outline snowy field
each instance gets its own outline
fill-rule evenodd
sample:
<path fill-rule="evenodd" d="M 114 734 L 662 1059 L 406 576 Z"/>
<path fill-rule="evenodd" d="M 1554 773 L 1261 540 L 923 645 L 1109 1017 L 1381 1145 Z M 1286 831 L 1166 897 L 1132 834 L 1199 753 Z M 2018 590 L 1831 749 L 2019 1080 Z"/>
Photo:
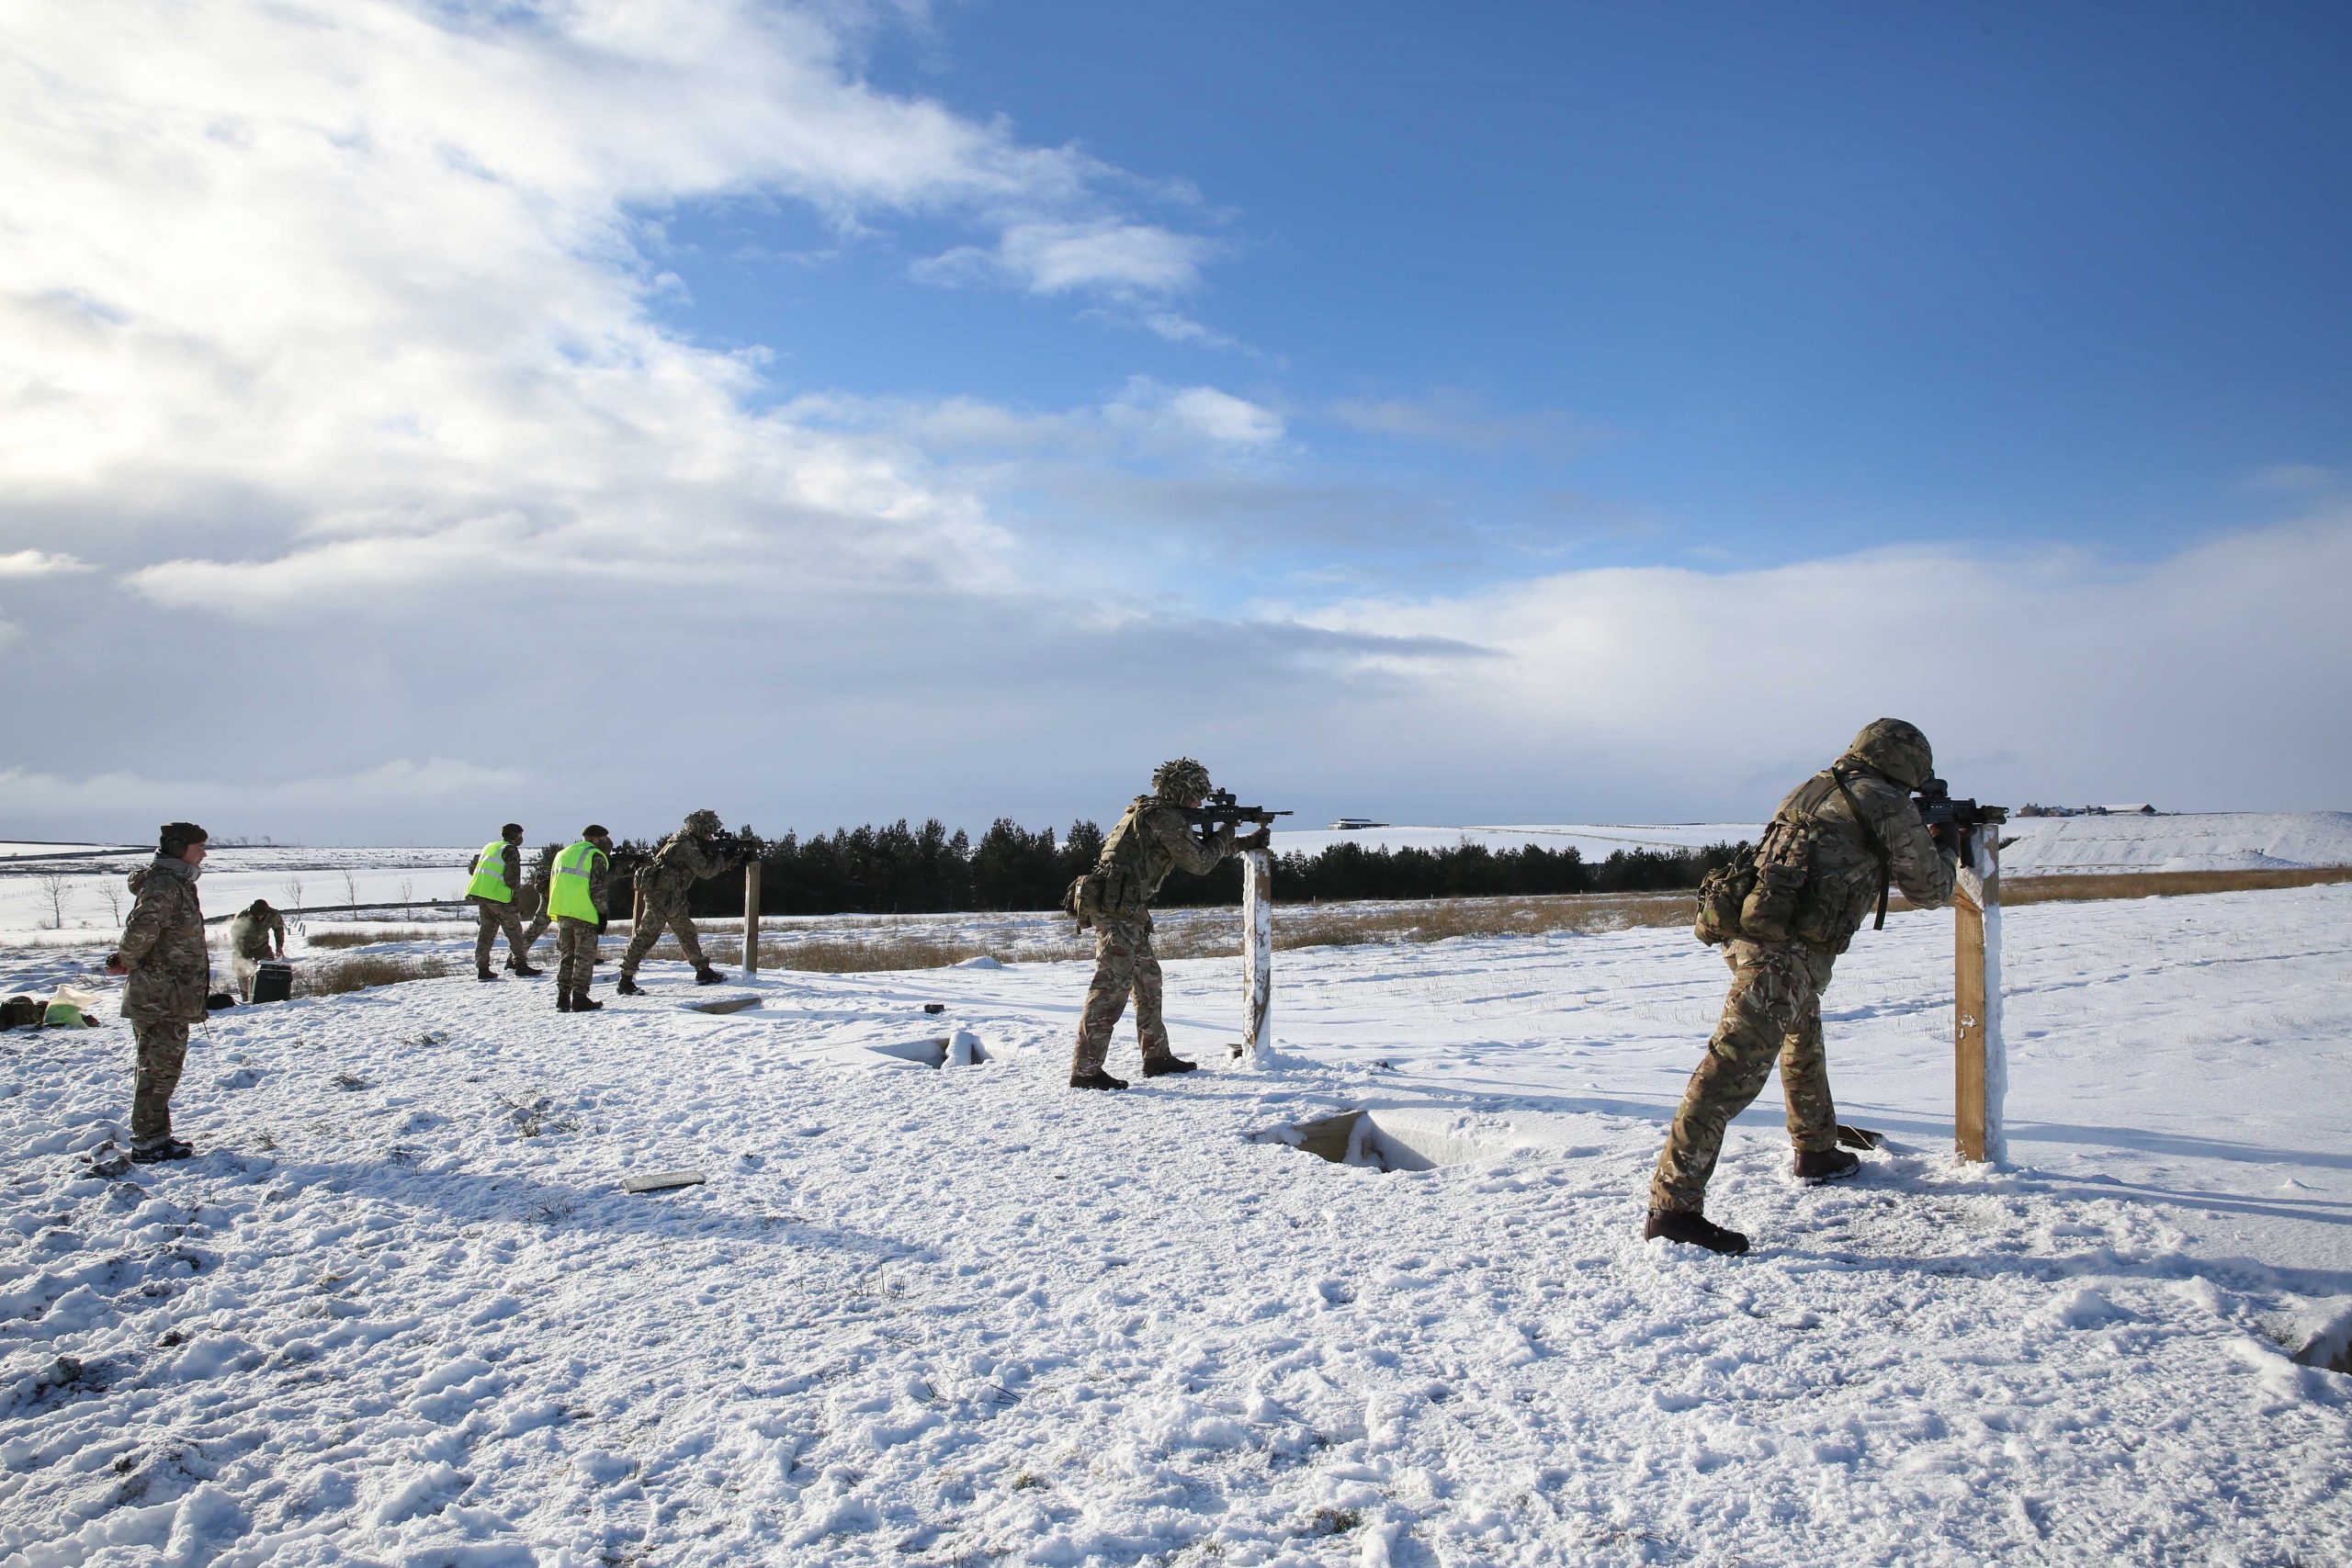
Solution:
<path fill-rule="evenodd" d="M 1722 996 L 1721 963 L 1671 928 L 1298 951 L 1278 958 L 1279 1074 L 1227 1066 L 1240 985 L 1231 960 L 1169 965 L 1175 1043 L 1212 1070 L 1083 1098 L 1061 1087 L 1084 966 L 1039 963 L 692 987 L 681 964 L 649 965 L 650 995 L 578 1018 L 555 1014 L 547 983 L 437 980 L 222 1015 L 198 1034 L 177 1119 L 204 1156 L 181 1167 L 117 1168 L 130 1052 L 125 1028 L 0 1035 L 0 1564 L 1201 1564 L 2339 1562 L 2352 1560 L 2352 1414 L 2344 1376 L 2295 1364 L 2287 1352 L 2352 1320 L 2352 886 L 2016 908 L 2007 919 L 2013 1168 L 1984 1172 L 1950 1159 L 1951 916 L 1902 912 L 1858 941 L 1826 1001 L 1840 1114 L 1891 1134 L 1859 1181 L 1815 1191 L 1792 1184 L 1773 1092 L 1735 1127 L 1711 1209 L 1758 1244 L 1727 1261 L 1639 1239 L 1646 1169 Z M 1343 1108 L 1368 1108 L 1390 1169 L 1330 1164 L 1260 1134 Z M 87 949 L 0 958 L 0 989 L 86 978 Z M 707 1184 L 654 1196 L 619 1190 L 629 1173 L 686 1166 Z M 928 1043 L 961 1029 L 989 1059 L 933 1069 Z M 727 1017 L 688 1010 L 717 997 L 759 1002 Z"/>

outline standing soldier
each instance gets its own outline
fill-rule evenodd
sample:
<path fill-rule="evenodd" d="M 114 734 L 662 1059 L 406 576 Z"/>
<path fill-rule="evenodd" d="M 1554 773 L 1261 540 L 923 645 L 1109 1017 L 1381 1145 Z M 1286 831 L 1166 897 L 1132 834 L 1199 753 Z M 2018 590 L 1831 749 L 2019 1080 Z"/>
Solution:
<path fill-rule="evenodd" d="M 232 973 L 240 998 L 250 1001 L 255 967 L 262 960 L 285 958 L 286 928 L 281 916 L 264 898 L 258 898 L 231 919 L 229 931 Z"/>
<path fill-rule="evenodd" d="M 1797 1179 L 1811 1184 L 1852 1176 L 1860 1162 L 1840 1148 L 1821 1035 L 1819 994 L 1873 902 L 1883 914 L 1890 881 L 1917 908 L 1940 908 L 1954 893 L 1956 837 L 1931 835 L 1908 796 L 1933 774 L 1930 744 L 1916 726 L 1883 717 L 1863 728 L 1843 757 L 1785 796 L 1757 850 L 1757 876 L 1724 950 L 1735 978 L 1705 1057 L 1691 1077 L 1656 1168 L 1645 1234 L 1733 1255 L 1747 1250 L 1747 1237 L 1703 1218 L 1704 1195 L 1728 1122 L 1756 1099 L 1779 1056 Z"/>
<path fill-rule="evenodd" d="M 529 919 L 524 937 L 525 954 L 535 949 L 537 942 L 548 929 L 555 919 L 548 906 L 548 886 L 557 849 L 548 845 L 540 852 L 534 879 L 518 888 L 515 905 L 518 916 Z M 511 971 L 516 969 L 517 962 L 511 954 L 504 966 Z"/>
<path fill-rule="evenodd" d="M 1261 848 L 1269 840 L 1265 827 L 1237 841 L 1232 823 L 1221 824 L 1207 840 L 1195 837 L 1183 808 L 1197 808 L 1212 788 L 1209 774 L 1200 761 L 1182 757 L 1162 764 L 1152 775 L 1153 793 L 1136 797 L 1105 840 L 1096 868 L 1084 881 L 1083 918 L 1096 928 L 1096 970 L 1086 999 L 1072 1060 L 1070 1088 L 1122 1090 L 1128 1084 L 1103 1070 L 1111 1038 L 1132 993 L 1136 1005 L 1143 1077 L 1193 1071 L 1198 1064 L 1172 1055 L 1161 1013 L 1162 976 L 1151 945 L 1150 901 L 1172 869 L 1204 875 L 1236 851 Z"/>
<path fill-rule="evenodd" d="M 722 831 L 722 824 L 716 811 L 700 808 L 685 817 L 683 829 L 665 839 L 636 875 L 640 905 L 630 941 L 621 962 L 617 993 L 628 997 L 644 994 L 634 979 L 642 960 L 666 927 L 674 932 L 683 953 L 694 965 L 697 984 L 720 984 L 724 978 L 705 958 L 689 910 L 689 891 L 694 882 L 717 876 L 735 863 L 718 852 L 709 841 Z"/>
<path fill-rule="evenodd" d="M 533 977 L 544 973 L 528 965 L 529 944 L 515 908 L 516 890 L 522 884 L 520 849 L 525 831 L 519 823 L 503 824 L 501 838 L 484 846 L 469 865 L 471 878 L 465 898 L 478 908 L 479 922 L 476 949 L 478 980 L 488 982 L 503 978 L 491 968 L 490 958 L 498 932 L 505 932 L 512 955 L 510 966 L 520 976 Z"/>
<path fill-rule="evenodd" d="M 558 1010 L 564 1011 L 599 1010 L 605 1005 L 589 996 L 599 938 L 605 921 L 612 841 L 605 829 L 593 823 L 582 829 L 581 839 L 557 855 L 548 876 L 547 907 L 558 923 Z"/>
<path fill-rule="evenodd" d="M 210 983 L 209 953 L 197 883 L 208 848 L 205 829 L 192 823 L 175 822 L 162 826 L 158 853 L 150 865 L 131 874 L 128 882 L 136 900 L 119 948 L 106 962 L 108 974 L 130 976 L 120 1012 L 133 1024 L 137 1054 L 129 1157 L 141 1164 L 191 1157 L 193 1146 L 172 1136 L 169 1101 L 183 1073 L 190 1024 L 205 1019 Z"/>

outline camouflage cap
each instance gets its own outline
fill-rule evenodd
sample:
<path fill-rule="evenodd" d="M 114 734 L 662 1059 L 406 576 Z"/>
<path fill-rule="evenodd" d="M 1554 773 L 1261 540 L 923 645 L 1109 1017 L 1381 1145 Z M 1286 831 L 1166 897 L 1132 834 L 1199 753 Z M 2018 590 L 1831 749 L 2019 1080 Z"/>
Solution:
<path fill-rule="evenodd" d="M 1863 727 L 1849 748 L 1846 755 L 1869 766 L 1903 788 L 1916 790 L 1933 774 L 1932 751 L 1926 735 L 1915 726 L 1900 719 L 1882 717 Z"/>
<path fill-rule="evenodd" d="M 1203 798 L 1210 793 L 1212 786 L 1208 771 L 1201 762 L 1189 757 L 1180 757 L 1162 763 L 1153 773 L 1151 782 L 1154 794 L 1161 800 L 1171 803 L 1184 803 Z"/>
<path fill-rule="evenodd" d="M 704 807 L 689 813 L 684 818 L 684 825 L 687 831 L 699 835 L 714 835 L 722 831 L 723 826 L 721 819 L 716 811 Z"/>

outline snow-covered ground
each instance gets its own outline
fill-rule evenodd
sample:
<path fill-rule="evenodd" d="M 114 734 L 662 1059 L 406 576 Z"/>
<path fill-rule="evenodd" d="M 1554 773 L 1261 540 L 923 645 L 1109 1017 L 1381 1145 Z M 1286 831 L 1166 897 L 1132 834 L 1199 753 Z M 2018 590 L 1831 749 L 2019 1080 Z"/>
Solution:
<path fill-rule="evenodd" d="M 2210 813 L 2149 817 L 2127 816 L 2014 818 L 2003 831 L 2019 840 L 2003 851 L 2003 870 L 2011 874 L 2274 870 L 2352 865 L 2352 813 Z"/>
<path fill-rule="evenodd" d="M 114 1168 L 129 1074 L 127 1030 L 0 1034 L 0 1564 L 205 1564 L 2341 1562 L 2352 1558 L 2352 1424 L 2344 1379 L 2287 1357 L 2352 1305 L 2352 886 L 2015 908 L 2007 920 L 2013 1169 L 1966 1168 L 1949 1158 L 1951 915 L 1902 913 L 1858 941 L 1826 1001 L 1840 1112 L 1893 1137 L 1853 1184 L 1796 1188 L 1771 1095 L 1735 1127 L 1711 1209 L 1758 1237 L 1754 1255 L 1724 1261 L 1639 1239 L 1646 1168 L 1722 996 L 1722 964 L 1676 929 L 1287 952 L 1277 959 L 1281 1074 L 1228 1066 L 1240 982 L 1232 960 L 1169 965 L 1175 1043 L 1212 1069 L 1101 1097 L 1060 1087 L 1086 970 L 1066 962 L 869 976 L 788 975 L 698 991 L 678 964 L 650 966 L 652 996 L 584 1017 L 555 1014 L 547 983 L 435 981 L 223 1014 L 198 1036 L 177 1121 L 206 1154 L 182 1167 Z M 1332 1165 L 1259 1134 L 1344 1107 L 1369 1107 L 1408 1171 Z M 0 960 L 0 989 L 49 984 L 88 958 L 51 952 Z M 894 1054 L 964 1029 L 989 1060 L 940 1070 Z M 619 1190 L 629 1174 L 685 1166 L 707 1184 L 654 1196 Z M 727 996 L 761 1004 L 724 1017 L 688 1009 Z"/>

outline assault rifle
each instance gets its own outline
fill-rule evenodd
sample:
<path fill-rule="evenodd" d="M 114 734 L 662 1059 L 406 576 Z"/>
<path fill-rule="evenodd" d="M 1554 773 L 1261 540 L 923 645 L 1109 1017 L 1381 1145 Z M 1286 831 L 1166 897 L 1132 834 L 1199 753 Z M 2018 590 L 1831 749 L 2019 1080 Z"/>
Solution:
<path fill-rule="evenodd" d="M 712 835 L 706 840 L 707 846 L 721 862 L 729 863 L 741 863 L 758 858 L 759 849 L 752 841 L 724 832 Z"/>
<path fill-rule="evenodd" d="M 1242 822 L 1270 827 L 1277 817 L 1292 815 L 1291 811 L 1238 805 L 1231 790 L 1215 790 L 1207 796 L 1204 805 L 1197 807 L 1180 807 L 1193 829 L 1212 832 L 1222 826 L 1232 825 L 1238 832 Z"/>
<path fill-rule="evenodd" d="M 1973 799 L 1951 797 L 1947 782 L 1931 776 L 1919 786 L 1913 803 L 1922 821 L 1940 841 L 1949 836 L 1960 851 L 1966 852 L 1970 837 L 1979 827 L 1996 827 L 2007 822 L 2009 814 L 2005 807 L 1984 805 Z"/>

